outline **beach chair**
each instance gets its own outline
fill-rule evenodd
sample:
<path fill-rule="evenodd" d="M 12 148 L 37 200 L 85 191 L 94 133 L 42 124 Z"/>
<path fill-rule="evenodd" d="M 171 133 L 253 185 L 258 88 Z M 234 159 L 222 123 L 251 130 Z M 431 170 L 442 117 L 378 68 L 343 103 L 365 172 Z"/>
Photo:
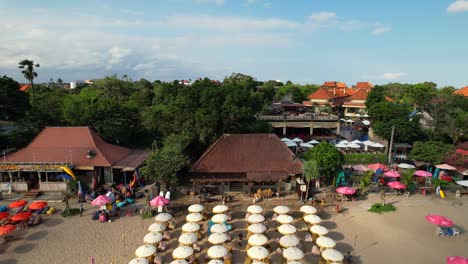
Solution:
<path fill-rule="evenodd" d="M 436 228 L 436 236 L 443 236 L 444 234 L 443 230 L 441 229 L 443 228 L 437 227 Z"/>
<path fill-rule="evenodd" d="M 163 257 L 159 254 L 157 254 L 154 259 L 153 264 L 161 264 L 165 263 L 163 261 Z"/>
<path fill-rule="evenodd" d="M 160 243 L 157 249 L 159 252 L 163 252 L 165 251 L 167 247 L 167 243 L 164 241 Z"/>
<path fill-rule="evenodd" d="M 164 231 L 163 234 L 163 239 L 166 240 L 170 240 L 171 238 L 170 232 L 168 231 Z"/>

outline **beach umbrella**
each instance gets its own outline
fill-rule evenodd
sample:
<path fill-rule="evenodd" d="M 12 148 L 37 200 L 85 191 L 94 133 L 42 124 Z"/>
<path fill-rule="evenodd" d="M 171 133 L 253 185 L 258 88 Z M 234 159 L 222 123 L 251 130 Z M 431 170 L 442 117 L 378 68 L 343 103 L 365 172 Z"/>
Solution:
<path fill-rule="evenodd" d="M 427 171 L 421 170 L 417 170 L 414 174 L 415 176 L 424 177 L 432 177 L 432 173 Z"/>
<path fill-rule="evenodd" d="M 258 234 L 265 232 L 267 229 L 267 227 L 265 225 L 258 223 L 256 223 L 251 225 L 246 229 L 251 233 Z"/>
<path fill-rule="evenodd" d="M 259 205 L 251 205 L 247 208 L 247 212 L 253 214 L 261 214 L 263 212 L 263 208 Z"/>
<path fill-rule="evenodd" d="M 179 260 L 175 260 L 170 263 L 171 264 L 191 264 L 186 260 L 183 259 Z"/>
<path fill-rule="evenodd" d="M 349 187 L 340 187 L 335 190 L 338 192 L 338 193 L 348 195 L 353 194 L 357 191 L 353 188 Z"/>
<path fill-rule="evenodd" d="M 334 146 L 337 148 L 345 148 L 349 147 L 345 144 L 339 143 Z"/>
<path fill-rule="evenodd" d="M 29 205 L 29 209 L 34 210 L 42 209 L 42 208 L 46 207 L 48 203 L 44 201 L 38 201 L 34 202 Z"/>
<path fill-rule="evenodd" d="M 229 207 L 226 205 L 216 205 L 213 209 L 213 213 L 218 214 L 223 213 L 229 210 Z"/>
<path fill-rule="evenodd" d="M 468 264 L 468 258 L 467 258 L 460 256 L 451 256 L 446 258 L 446 263 L 449 264 Z"/>
<path fill-rule="evenodd" d="M 316 140 L 312 140 L 306 143 L 313 144 L 319 144 L 320 142 Z"/>
<path fill-rule="evenodd" d="M 208 242 L 214 245 L 220 244 L 225 242 L 230 238 L 224 233 L 212 233 L 208 238 Z"/>
<path fill-rule="evenodd" d="M 249 216 L 247 220 L 250 223 L 261 223 L 265 221 L 265 217 L 263 215 L 259 214 L 253 214 Z"/>
<path fill-rule="evenodd" d="M 308 214 L 315 214 L 317 211 L 318 210 L 314 207 L 310 205 L 304 205 L 302 206 L 301 206 L 300 210 L 302 213 L 307 215 Z"/>
<path fill-rule="evenodd" d="M 15 230 L 16 228 L 16 226 L 14 225 L 2 225 L 4 226 L 0 226 L 0 235 L 4 235 L 9 233 Z"/>
<path fill-rule="evenodd" d="M 461 181 L 457 181 L 456 183 L 462 186 L 467 187 L 468 187 L 468 180 L 463 180 Z"/>
<path fill-rule="evenodd" d="M 282 214 L 287 214 L 290 210 L 291 209 L 287 206 L 281 205 L 274 207 L 273 211 L 277 214 L 281 215 Z"/>
<path fill-rule="evenodd" d="M 99 195 L 98 197 L 94 199 L 91 203 L 91 205 L 97 206 L 101 206 L 106 204 L 109 203 L 110 203 L 110 201 L 108 197 L 104 195 Z"/>
<path fill-rule="evenodd" d="M 215 224 L 211 226 L 210 231 L 213 233 L 224 233 L 228 231 L 228 229 L 227 225 L 221 224 Z"/>
<path fill-rule="evenodd" d="M 261 246 L 265 245 L 268 241 L 268 239 L 265 235 L 261 234 L 253 234 L 255 235 L 251 235 L 248 240 L 248 244 L 252 246 Z"/>
<path fill-rule="evenodd" d="M 454 221 L 449 218 L 443 216 L 437 215 L 429 215 L 425 216 L 426 221 L 428 221 L 428 222 L 439 226 L 450 227 L 454 225 Z"/>
<path fill-rule="evenodd" d="M 283 257 L 288 260 L 299 260 L 303 258 L 304 256 L 304 255 L 303 251 L 296 247 L 287 247 L 283 252 Z"/>
<path fill-rule="evenodd" d="M 149 261 L 145 258 L 135 258 L 131 260 L 128 264 L 149 264 Z"/>
<path fill-rule="evenodd" d="M 208 257 L 212 258 L 213 259 L 218 259 L 222 258 L 228 254 L 228 250 L 223 246 L 219 245 L 214 245 L 209 248 L 207 252 Z"/>
<path fill-rule="evenodd" d="M 216 214 L 212 216 L 211 221 L 215 223 L 222 223 L 227 221 L 228 220 L 228 216 L 224 214 Z"/>
<path fill-rule="evenodd" d="M 19 200 L 15 201 L 11 203 L 10 203 L 8 207 L 11 208 L 18 208 L 24 206 L 28 203 L 26 200 Z"/>
<path fill-rule="evenodd" d="M 189 213 L 186 217 L 186 221 L 189 222 L 198 222 L 202 221 L 203 217 L 203 215 L 199 213 Z"/>
<path fill-rule="evenodd" d="M 276 219 L 277 222 L 281 224 L 289 224 L 293 222 L 294 220 L 292 216 L 285 214 L 281 214 L 283 215 L 279 215 Z"/>
<path fill-rule="evenodd" d="M 375 143 L 370 146 L 376 148 L 381 148 L 386 147 L 382 144 L 378 143 Z"/>
<path fill-rule="evenodd" d="M 0 212 L 0 219 L 2 219 L 7 218 L 10 214 L 7 212 Z"/>
<path fill-rule="evenodd" d="M 295 235 L 285 235 L 287 236 L 282 236 L 279 241 L 279 243 L 282 247 L 286 248 L 290 247 L 294 247 L 298 245 L 300 241 L 299 240 Z"/>
<path fill-rule="evenodd" d="M 283 224 L 278 227 L 278 232 L 282 234 L 283 235 L 290 235 L 296 233 L 297 230 L 296 227 L 290 224 Z"/>
<path fill-rule="evenodd" d="M 297 147 L 297 143 L 296 143 L 292 141 L 286 141 L 288 142 L 283 142 L 289 147 Z"/>
<path fill-rule="evenodd" d="M 179 243 L 186 245 L 191 245 L 195 243 L 198 239 L 197 235 L 194 233 L 184 233 L 180 235 L 179 240 L 178 238 Z"/>
<path fill-rule="evenodd" d="M 370 124 L 370 121 L 368 120 L 363 120 L 362 123 L 367 126 L 371 125 Z"/>
<path fill-rule="evenodd" d="M 368 140 L 367 140 L 363 142 L 364 145 L 371 146 L 374 144 L 375 144 L 375 142 Z"/>
<path fill-rule="evenodd" d="M 367 166 L 370 169 L 374 171 L 377 171 L 379 169 L 382 171 L 389 171 L 390 169 L 386 166 L 380 163 L 374 163 L 376 164 L 371 164 Z"/>
<path fill-rule="evenodd" d="M 143 239 L 144 243 L 153 244 L 158 243 L 163 240 L 163 235 L 161 233 L 157 232 L 151 232 L 147 234 L 146 234 Z"/>
<path fill-rule="evenodd" d="M 291 139 L 287 138 L 282 138 L 281 141 L 286 142 L 291 141 Z"/>
<path fill-rule="evenodd" d="M 144 258 L 148 257 L 156 253 L 156 247 L 152 245 L 143 245 L 136 249 L 135 254 L 137 257 Z"/>
<path fill-rule="evenodd" d="M 361 114 L 357 113 L 353 116 L 357 117 L 361 117 Z"/>
<path fill-rule="evenodd" d="M 409 164 L 405 163 L 401 163 L 397 165 L 399 168 L 406 169 L 414 169 L 415 167 L 416 166 Z"/>
<path fill-rule="evenodd" d="M 301 143 L 300 146 L 304 148 L 313 148 L 314 146 L 312 144 L 306 143 Z"/>
<path fill-rule="evenodd" d="M 172 255 L 174 259 L 185 259 L 191 256 L 194 252 L 192 247 L 186 246 L 180 246 L 173 250 Z"/>
<path fill-rule="evenodd" d="M 351 143 L 347 145 L 347 147 L 355 149 L 358 149 L 362 147 L 358 144 L 354 143 Z"/>
<path fill-rule="evenodd" d="M 363 142 L 359 140 L 355 139 L 357 140 L 354 140 L 350 143 L 359 144 L 363 144 Z"/>
<path fill-rule="evenodd" d="M 158 196 L 156 197 L 150 201 L 150 205 L 154 207 L 164 206 L 165 205 L 169 204 L 170 201 L 167 199 L 161 196 Z"/>
<path fill-rule="evenodd" d="M 317 238 L 316 242 L 317 246 L 321 247 L 322 248 L 334 248 L 336 246 L 336 242 L 332 239 L 328 237 L 324 236 L 321 236 Z"/>
<path fill-rule="evenodd" d="M 338 144 L 345 144 L 346 145 L 350 143 L 348 140 L 342 140 L 338 142 L 340 143 Z"/>
<path fill-rule="evenodd" d="M 369 171 L 370 169 L 365 166 L 360 164 L 361 165 L 356 165 L 352 166 L 353 170 L 360 171 Z"/>
<path fill-rule="evenodd" d="M 392 182 L 389 182 L 387 185 L 392 188 L 395 189 L 399 189 L 401 190 L 406 189 L 406 185 L 403 184 L 403 183 L 396 181 Z"/>
<path fill-rule="evenodd" d="M 185 223 L 182 227 L 182 231 L 185 232 L 195 232 L 201 229 L 200 225 L 198 223 L 194 223 L 190 222 L 189 223 Z"/>
<path fill-rule="evenodd" d="M 384 173 L 385 178 L 386 177 L 397 178 L 401 177 L 400 173 L 396 171 L 395 171 L 391 170 L 393 171 L 388 171 Z"/>
<path fill-rule="evenodd" d="M 303 264 L 301 262 L 297 261 L 288 261 L 287 264 Z M 332 264 L 334 264 L 333 262 Z"/>
<path fill-rule="evenodd" d="M 11 217 L 11 220 L 16 221 L 23 221 L 27 220 L 31 218 L 32 214 L 31 212 L 21 212 Z"/>
<path fill-rule="evenodd" d="M 207 263 L 210 264 L 224 264 L 224 261 L 216 259 L 212 260 L 211 260 Z"/>
<path fill-rule="evenodd" d="M 319 216 L 311 214 L 312 215 L 308 215 L 304 216 L 304 221 L 308 223 L 313 225 L 315 224 L 319 224 L 321 222 L 321 218 Z"/>
<path fill-rule="evenodd" d="M 322 256 L 325 260 L 330 261 L 342 263 L 340 262 L 343 261 L 344 257 L 340 252 L 334 249 L 327 249 L 322 252 Z"/>
<path fill-rule="evenodd" d="M 440 165 L 436 165 L 436 169 L 437 168 L 444 170 L 456 170 L 456 168 L 450 165 L 446 164 L 438 164 Z"/>
<path fill-rule="evenodd" d="M 293 142 L 301 143 L 304 141 L 302 139 L 295 137 L 297 138 L 292 139 Z"/>
<path fill-rule="evenodd" d="M 166 230 L 166 225 L 161 223 L 154 223 L 149 226 L 148 231 L 153 232 L 162 232 Z"/>
<path fill-rule="evenodd" d="M 172 219 L 174 217 L 171 214 L 167 213 L 158 213 L 160 214 L 156 215 L 155 220 L 157 222 L 166 222 Z"/>
<path fill-rule="evenodd" d="M 254 246 L 250 248 L 249 248 L 247 252 L 247 255 L 252 259 L 256 259 L 258 260 L 267 258 L 269 253 L 267 249 L 265 247 L 259 246 Z"/>
<path fill-rule="evenodd" d="M 265 262 L 259 261 L 254 261 L 250 264 L 267 264 Z"/>
<path fill-rule="evenodd" d="M 200 204 L 193 204 L 188 207 L 188 211 L 191 213 L 199 213 L 203 211 L 204 210 L 204 206 Z"/>
<path fill-rule="evenodd" d="M 313 225 L 312 227 L 311 225 L 310 232 L 313 234 L 320 235 L 318 236 L 323 236 L 329 233 L 328 229 L 320 225 Z"/>

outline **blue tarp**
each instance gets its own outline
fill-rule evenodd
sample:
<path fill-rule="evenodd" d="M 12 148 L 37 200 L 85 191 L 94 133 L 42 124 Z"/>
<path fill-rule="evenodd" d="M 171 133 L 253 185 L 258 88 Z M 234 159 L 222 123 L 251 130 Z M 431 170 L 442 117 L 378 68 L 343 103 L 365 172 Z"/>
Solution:
<path fill-rule="evenodd" d="M 57 176 L 64 178 L 66 180 L 73 180 L 73 179 L 70 175 L 66 174 L 60 174 Z"/>

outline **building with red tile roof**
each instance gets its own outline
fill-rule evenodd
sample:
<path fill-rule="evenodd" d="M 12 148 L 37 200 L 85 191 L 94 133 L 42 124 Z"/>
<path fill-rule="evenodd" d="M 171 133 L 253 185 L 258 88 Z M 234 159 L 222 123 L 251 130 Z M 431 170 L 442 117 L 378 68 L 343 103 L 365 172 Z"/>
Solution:
<path fill-rule="evenodd" d="M 21 84 L 20 88 L 18 89 L 23 92 L 27 92 L 31 87 L 31 84 Z"/>
<path fill-rule="evenodd" d="M 367 114 L 365 102 L 366 102 L 368 95 L 366 91 L 362 89 L 358 89 L 355 93 L 347 98 L 346 99 L 342 106 L 344 108 L 344 112 L 345 116 L 350 116 L 354 117 L 357 114 L 363 115 Z"/>
<path fill-rule="evenodd" d="M 324 88 L 320 88 L 308 96 L 308 98 L 311 104 L 317 104 L 321 106 L 327 105 L 334 106 L 335 106 L 341 103 L 343 98 L 344 98 L 348 95 L 337 89 L 330 90 Z"/>
<path fill-rule="evenodd" d="M 459 95 L 461 96 L 468 97 L 468 86 L 466 86 L 460 89 L 455 91 L 453 94 Z"/>
<path fill-rule="evenodd" d="M 370 90 L 375 86 L 372 83 L 368 82 L 357 82 L 355 88 L 358 89 L 362 89 L 366 91 L 366 92 L 370 92 Z"/>

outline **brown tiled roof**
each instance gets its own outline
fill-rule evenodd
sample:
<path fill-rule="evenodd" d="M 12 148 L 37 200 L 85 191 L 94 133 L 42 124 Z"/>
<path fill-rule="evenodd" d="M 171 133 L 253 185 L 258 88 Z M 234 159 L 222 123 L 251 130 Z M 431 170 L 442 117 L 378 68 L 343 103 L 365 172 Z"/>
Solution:
<path fill-rule="evenodd" d="M 141 153 L 137 154 L 127 148 L 107 143 L 101 138 L 89 127 L 45 127 L 28 146 L 6 156 L 6 162 L 59 162 L 70 163 L 75 166 L 101 166 L 108 167 L 119 163 L 119 166 L 131 167 L 140 161 L 145 156 Z M 90 150 L 94 153 L 90 158 L 87 157 Z"/>
<path fill-rule="evenodd" d="M 346 88 L 347 87 L 345 83 L 343 82 L 339 82 L 335 85 L 339 88 Z"/>
<path fill-rule="evenodd" d="M 372 83 L 368 82 L 357 82 L 356 87 L 356 88 L 360 89 L 364 89 L 368 90 L 374 87 L 374 85 Z"/>
<path fill-rule="evenodd" d="M 353 95 L 356 91 L 356 89 L 348 88 L 346 88 L 344 92 L 348 95 Z"/>
<path fill-rule="evenodd" d="M 225 134 L 210 146 L 194 165 L 191 170 L 192 173 L 246 173 L 248 177 L 265 178 L 267 174 L 275 178 L 286 176 L 289 174 L 298 174 L 302 173 L 302 162 L 275 134 Z"/>
<path fill-rule="evenodd" d="M 25 92 L 31 87 L 31 84 L 22 84 L 20 87 L 20 91 Z"/>
<path fill-rule="evenodd" d="M 359 89 L 347 99 L 347 101 L 358 100 L 366 100 L 368 96 L 368 93 L 362 89 Z"/>
<path fill-rule="evenodd" d="M 468 86 L 465 86 L 465 87 L 455 91 L 454 94 L 460 95 L 466 97 L 468 97 Z"/>
<path fill-rule="evenodd" d="M 336 96 L 334 96 L 332 91 L 327 89 L 321 88 L 320 88 L 308 96 L 309 99 L 332 99 Z"/>
<path fill-rule="evenodd" d="M 459 149 L 468 150 L 468 141 L 462 143 L 458 145 L 457 144 L 457 149 Z"/>
<path fill-rule="evenodd" d="M 336 87 L 336 82 L 334 81 L 327 81 L 321 86 L 324 87 Z"/>

